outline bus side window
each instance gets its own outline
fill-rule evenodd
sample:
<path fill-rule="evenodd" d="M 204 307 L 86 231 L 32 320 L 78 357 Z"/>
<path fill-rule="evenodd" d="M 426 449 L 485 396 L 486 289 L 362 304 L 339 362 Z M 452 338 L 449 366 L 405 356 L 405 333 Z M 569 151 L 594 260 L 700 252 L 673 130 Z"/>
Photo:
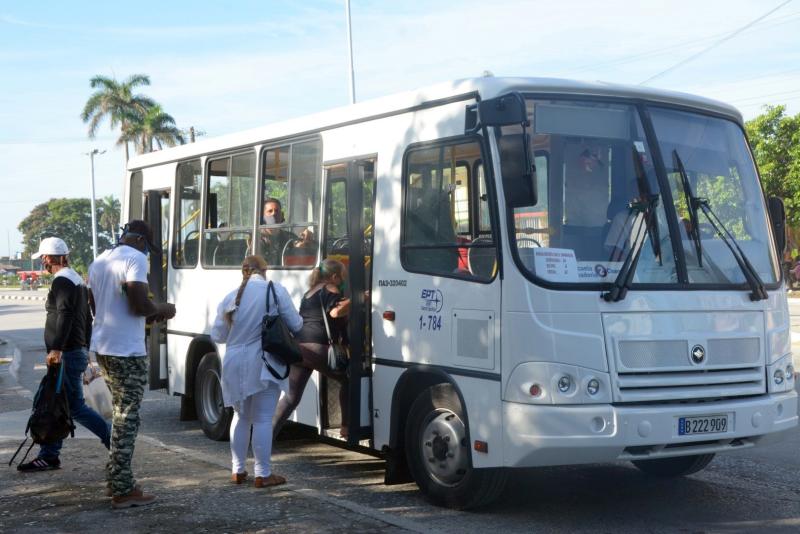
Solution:
<path fill-rule="evenodd" d="M 208 166 L 209 174 L 206 207 L 206 214 L 203 232 L 203 265 L 207 267 L 240 267 L 243 259 L 251 248 L 252 237 L 255 160 L 254 154 L 246 153 L 211 161 Z"/>
<path fill-rule="evenodd" d="M 200 199 L 202 176 L 202 167 L 199 159 L 177 164 L 177 186 L 176 191 L 177 219 L 174 231 L 172 257 L 173 267 L 177 268 L 197 266 L 200 236 L 199 232 L 200 226 L 199 221 L 201 204 Z"/>
<path fill-rule="evenodd" d="M 489 216 L 484 218 L 489 206 L 482 169 L 479 163 L 481 159 L 479 142 L 471 141 L 444 144 L 440 146 L 409 149 L 405 160 L 402 259 L 403 265 L 409 271 L 472 279 L 491 280 L 497 269 L 495 244 Z"/>
<path fill-rule="evenodd" d="M 300 267 L 311 268 L 316 264 L 319 246 L 319 212 L 321 193 L 321 144 L 317 139 L 267 149 L 264 153 L 261 180 L 261 199 L 259 216 L 259 234 L 257 240 L 257 250 L 267 261 L 270 267 Z"/>

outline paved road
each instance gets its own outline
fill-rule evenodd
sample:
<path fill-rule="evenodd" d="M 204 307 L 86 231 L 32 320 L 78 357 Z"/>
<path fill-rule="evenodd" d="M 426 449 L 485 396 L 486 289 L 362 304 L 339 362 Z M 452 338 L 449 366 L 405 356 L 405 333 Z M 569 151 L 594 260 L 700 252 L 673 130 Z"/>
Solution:
<path fill-rule="evenodd" d="M 767 529 L 778 532 L 800 532 L 800 430 L 795 429 L 780 443 L 717 457 L 707 469 L 689 478 L 665 481 L 648 478 L 627 464 L 598 464 L 583 466 L 532 469 L 517 472 L 499 503 L 478 513 L 456 512 L 433 507 L 421 498 L 414 485 L 384 486 L 382 461 L 373 457 L 350 452 L 308 438 L 279 442 L 273 456 L 277 471 L 288 476 L 292 484 L 285 492 L 271 493 L 268 499 L 282 529 L 327 531 L 558 532 L 749 532 Z M 212 506 L 224 517 L 230 493 L 219 489 L 226 486 L 229 457 L 228 444 L 208 441 L 194 422 L 178 422 L 178 400 L 159 392 L 148 392 L 144 405 L 141 448 L 137 448 L 136 464 L 148 486 L 159 491 L 165 502 L 146 515 L 163 514 L 163 523 L 136 523 L 131 515 L 98 516 L 121 530 L 197 529 L 198 525 L 215 530 L 254 530 L 265 527 L 256 520 L 263 511 L 252 507 L 253 523 L 209 521 L 207 507 Z M 20 384 L 31 389 L 41 375 L 41 303 L 14 303 L 0 300 L 0 338 L 8 339 L 21 347 Z M 67 483 L 80 484 L 79 491 L 87 492 L 84 455 L 99 466 L 102 451 L 96 440 L 67 442 L 62 458 L 71 467 L 48 475 L 52 489 Z M 48 523 L 45 490 L 34 491 L 16 474 L 5 471 L 0 474 L 0 527 L 23 524 L 3 519 L 14 515 L 2 486 L 7 483 L 15 488 L 13 496 L 26 491 L 41 516 L 30 529 L 59 523 Z M 20 390 L 10 391 L 0 364 L 0 417 L 9 418 L 30 404 Z M 0 457 L 13 452 L 8 428 L 0 428 Z M 93 509 L 91 504 L 57 501 L 60 510 Z M 180 512 L 200 514 L 201 523 L 177 523 Z M 184 488 L 193 498 L 187 500 L 178 488 Z M 178 466 L 178 475 L 170 475 L 172 466 Z M 318 518 L 307 511 L 319 509 Z M 80 531 L 78 524 L 67 531 Z"/>

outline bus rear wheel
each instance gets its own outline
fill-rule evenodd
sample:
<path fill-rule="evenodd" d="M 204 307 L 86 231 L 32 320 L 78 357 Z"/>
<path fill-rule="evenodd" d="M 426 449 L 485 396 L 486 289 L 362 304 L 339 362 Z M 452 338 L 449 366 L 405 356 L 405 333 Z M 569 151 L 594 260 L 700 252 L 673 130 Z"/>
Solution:
<path fill-rule="evenodd" d="M 224 407 L 221 386 L 221 367 L 218 355 L 214 351 L 204 355 L 199 364 L 196 375 L 194 396 L 196 412 L 204 434 L 209 438 L 216 441 L 224 441 L 229 439 L 229 430 L 232 418 L 232 409 Z"/>
<path fill-rule="evenodd" d="M 448 384 L 439 384 L 427 389 L 420 394 L 411 406 L 406 424 L 405 447 L 408 464 L 412 475 L 423 494 L 433 503 L 457 509 L 469 509 L 488 505 L 499 497 L 505 485 L 506 473 L 501 469 L 474 469 L 471 465 L 471 453 L 464 423 L 465 417 L 460 401 L 452 386 Z"/>
<path fill-rule="evenodd" d="M 703 454 L 678 457 L 633 461 L 632 463 L 639 469 L 649 475 L 661 477 L 674 477 L 691 475 L 702 470 L 711 462 L 715 455 L 713 454 Z"/>

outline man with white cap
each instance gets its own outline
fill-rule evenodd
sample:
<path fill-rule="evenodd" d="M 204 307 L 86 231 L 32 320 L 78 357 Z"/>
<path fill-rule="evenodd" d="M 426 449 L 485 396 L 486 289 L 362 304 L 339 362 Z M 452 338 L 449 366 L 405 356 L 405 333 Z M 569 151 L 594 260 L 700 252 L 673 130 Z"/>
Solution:
<path fill-rule="evenodd" d="M 38 252 L 32 255 L 33 259 L 41 258 L 43 268 L 54 277 L 47 298 L 45 308 L 47 313 L 44 336 L 47 352 L 46 365 L 64 365 L 64 383 L 72 418 L 99 437 L 105 447 L 109 449 L 110 437 L 110 425 L 96 412 L 85 404 L 82 378 L 88 364 L 87 348 L 91 336 L 92 320 L 89 310 L 88 290 L 79 274 L 69 267 L 69 250 L 62 238 L 48 237 L 41 241 Z M 36 459 L 19 465 L 18 470 L 26 472 L 60 469 L 59 453 L 62 447 L 62 441 L 51 444 L 42 445 Z"/>

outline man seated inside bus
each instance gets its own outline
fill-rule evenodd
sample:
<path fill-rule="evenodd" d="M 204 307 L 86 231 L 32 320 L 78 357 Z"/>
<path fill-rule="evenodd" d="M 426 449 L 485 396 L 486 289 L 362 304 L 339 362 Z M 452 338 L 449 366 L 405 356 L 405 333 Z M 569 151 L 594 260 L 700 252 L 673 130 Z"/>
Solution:
<path fill-rule="evenodd" d="M 282 228 L 271 227 L 260 229 L 261 250 L 264 257 L 269 265 L 282 265 L 282 254 L 287 243 L 298 238 L 294 234 Z M 270 197 L 264 201 L 261 223 L 265 225 L 274 225 L 283 223 L 285 220 L 282 211 L 282 205 L 278 199 Z"/>
<path fill-rule="evenodd" d="M 294 246 L 298 248 L 316 249 L 318 243 L 314 234 L 312 227 L 307 227 L 300 233 L 299 240 Z"/>

